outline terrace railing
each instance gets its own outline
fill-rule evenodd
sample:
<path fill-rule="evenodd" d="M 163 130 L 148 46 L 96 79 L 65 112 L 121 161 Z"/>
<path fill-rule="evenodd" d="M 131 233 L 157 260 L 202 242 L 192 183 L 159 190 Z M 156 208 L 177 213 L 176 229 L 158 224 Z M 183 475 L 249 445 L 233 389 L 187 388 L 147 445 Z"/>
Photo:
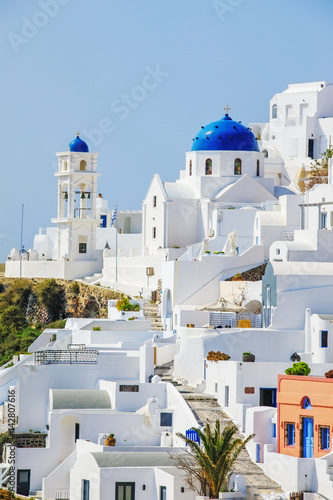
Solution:
<path fill-rule="evenodd" d="M 34 352 L 35 360 L 35 364 L 97 364 L 98 350 L 84 348 L 76 349 L 71 348 L 66 350 L 42 350 Z"/>

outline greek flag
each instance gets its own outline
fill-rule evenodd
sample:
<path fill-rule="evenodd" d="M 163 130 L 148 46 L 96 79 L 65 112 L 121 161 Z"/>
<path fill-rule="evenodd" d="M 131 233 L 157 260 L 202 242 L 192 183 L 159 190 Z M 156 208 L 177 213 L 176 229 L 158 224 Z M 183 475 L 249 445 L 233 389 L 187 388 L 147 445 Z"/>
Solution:
<path fill-rule="evenodd" d="M 117 206 L 113 213 L 111 220 L 111 227 L 113 227 L 117 217 Z"/>

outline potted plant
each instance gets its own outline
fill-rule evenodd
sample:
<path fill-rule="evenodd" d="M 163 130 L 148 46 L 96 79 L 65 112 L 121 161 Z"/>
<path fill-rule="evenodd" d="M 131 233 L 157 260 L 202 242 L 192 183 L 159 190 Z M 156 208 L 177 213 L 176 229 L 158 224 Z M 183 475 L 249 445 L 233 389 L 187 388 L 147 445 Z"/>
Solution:
<path fill-rule="evenodd" d="M 105 446 L 115 446 L 116 444 L 116 437 L 115 439 L 113 432 L 112 434 L 108 434 L 110 435 L 105 439 Z"/>
<path fill-rule="evenodd" d="M 255 355 L 250 351 L 243 353 L 242 358 L 243 362 L 255 362 Z"/>
<path fill-rule="evenodd" d="M 236 273 L 234 277 L 233 276 L 232 281 L 243 281 L 242 275 L 240 273 Z"/>

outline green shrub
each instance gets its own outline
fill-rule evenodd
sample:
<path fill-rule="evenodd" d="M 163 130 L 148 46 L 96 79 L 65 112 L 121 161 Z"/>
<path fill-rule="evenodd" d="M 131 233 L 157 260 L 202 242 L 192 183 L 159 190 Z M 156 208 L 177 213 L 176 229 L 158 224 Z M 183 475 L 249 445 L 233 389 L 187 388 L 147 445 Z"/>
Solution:
<path fill-rule="evenodd" d="M 79 295 L 80 293 L 80 287 L 78 283 L 77 282 L 73 282 L 70 287 L 71 292 L 75 295 Z"/>
<path fill-rule="evenodd" d="M 118 311 L 139 311 L 140 309 L 140 305 L 138 304 L 132 304 L 130 303 L 128 298 L 127 297 L 125 298 L 119 299 L 116 304 L 116 307 Z"/>
<path fill-rule="evenodd" d="M 285 373 L 288 375 L 297 375 L 306 376 L 310 374 L 311 370 L 306 362 L 299 362 L 297 363 L 293 363 L 293 366 L 285 370 Z"/>

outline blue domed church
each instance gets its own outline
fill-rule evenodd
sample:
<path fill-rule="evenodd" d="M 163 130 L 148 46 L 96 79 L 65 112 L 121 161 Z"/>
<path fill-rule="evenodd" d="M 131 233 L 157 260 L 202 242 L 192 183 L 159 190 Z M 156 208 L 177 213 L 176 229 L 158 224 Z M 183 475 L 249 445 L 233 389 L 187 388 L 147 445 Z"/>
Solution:
<path fill-rule="evenodd" d="M 269 200 L 275 200 L 273 179 L 264 177 L 264 154 L 260 152 L 257 141 L 250 128 L 233 119 L 229 114 L 229 108 L 225 107 L 225 116 L 202 127 L 193 138 L 191 150 L 186 153 L 185 166 L 176 182 L 162 182 L 158 173 L 154 176 L 143 204 L 143 247 L 155 252 L 160 248 L 183 247 L 195 244 L 209 238 L 211 248 L 216 242 L 216 249 L 220 250 L 231 231 L 235 230 L 242 235 L 239 240 L 239 252 L 243 251 L 253 244 L 253 226 L 256 211 Z"/>

